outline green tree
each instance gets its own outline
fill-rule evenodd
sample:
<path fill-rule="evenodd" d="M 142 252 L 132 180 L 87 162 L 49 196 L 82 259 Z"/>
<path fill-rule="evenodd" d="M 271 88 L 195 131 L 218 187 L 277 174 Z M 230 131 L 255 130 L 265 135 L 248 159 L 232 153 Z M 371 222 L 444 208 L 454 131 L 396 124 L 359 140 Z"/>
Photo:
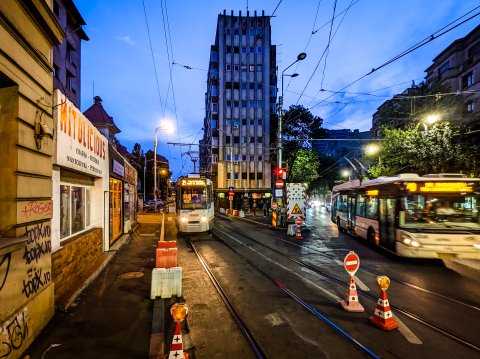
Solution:
<path fill-rule="evenodd" d="M 319 117 L 315 116 L 307 109 L 300 105 L 293 105 L 285 113 L 283 121 L 282 131 L 283 137 L 283 157 L 288 169 L 287 176 L 290 181 L 294 180 L 291 176 L 295 172 L 297 177 L 300 170 L 297 165 L 294 167 L 297 158 L 301 150 L 306 149 L 311 151 L 311 141 L 301 141 L 301 139 L 327 138 L 324 128 L 322 128 L 323 120 Z M 318 168 L 318 157 L 311 155 L 306 155 L 302 152 L 303 164 L 311 168 Z M 311 181 L 315 177 L 309 177 Z M 304 162 L 309 160 L 313 163 Z"/>
<path fill-rule="evenodd" d="M 443 122 L 428 128 L 423 128 L 423 125 L 419 125 L 405 129 L 390 129 L 386 128 L 384 131 L 384 141 L 382 141 L 382 148 L 379 154 L 378 163 L 370 168 L 369 174 L 375 177 L 382 175 L 391 175 L 403 172 L 415 172 L 420 174 L 450 172 L 464 172 L 464 166 L 467 159 L 458 140 L 461 128 L 449 122 Z"/>
<path fill-rule="evenodd" d="M 290 170 L 289 179 L 292 182 L 297 182 L 310 183 L 318 177 L 318 169 L 319 157 L 318 153 L 310 149 L 306 148 L 300 148 L 297 152 L 292 166 Z"/>

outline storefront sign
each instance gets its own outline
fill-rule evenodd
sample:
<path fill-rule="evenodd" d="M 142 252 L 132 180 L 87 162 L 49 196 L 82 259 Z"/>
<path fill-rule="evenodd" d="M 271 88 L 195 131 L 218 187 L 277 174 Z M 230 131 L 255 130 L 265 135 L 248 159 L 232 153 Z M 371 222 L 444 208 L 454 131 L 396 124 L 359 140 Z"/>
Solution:
<path fill-rule="evenodd" d="M 113 173 L 115 173 L 123 177 L 125 172 L 124 166 L 115 160 L 113 160 L 113 164 L 112 169 Z"/>
<path fill-rule="evenodd" d="M 101 177 L 105 175 L 104 171 L 106 163 L 107 151 L 107 139 L 92 124 L 59 90 L 55 90 L 54 97 L 54 118 L 57 125 L 56 129 L 57 143 L 54 160 L 55 164 L 89 174 L 96 177 Z"/>

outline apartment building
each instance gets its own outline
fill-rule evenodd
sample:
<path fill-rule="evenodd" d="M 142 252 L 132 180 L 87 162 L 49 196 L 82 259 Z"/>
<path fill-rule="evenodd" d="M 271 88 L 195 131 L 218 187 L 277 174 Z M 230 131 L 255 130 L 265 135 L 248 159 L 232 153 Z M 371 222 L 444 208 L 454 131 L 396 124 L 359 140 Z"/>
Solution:
<path fill-rule="evenodd" d="M 256 12 L 234 15 L 233 10 L 229 16 L 225 10 L 218 18 L 215 44 L 211 46 L 206 96 L 205 97 L 206 113 L 204 121 L 204 136 L 201 142 L 201 152 L 200 165 L 201 171 L 213 180 L 218 204 L 223 202 L 230 187 L 233 187 L 236 196 L 248 194 L 250 198 L 258 199 L 269 196 L 272 190 L 271 175 L 271 151 L 270 124 L 275 115 L 275 107 L 277 90 L 276 83 L 276 48 L 271 43 L 270 17 Z"/>

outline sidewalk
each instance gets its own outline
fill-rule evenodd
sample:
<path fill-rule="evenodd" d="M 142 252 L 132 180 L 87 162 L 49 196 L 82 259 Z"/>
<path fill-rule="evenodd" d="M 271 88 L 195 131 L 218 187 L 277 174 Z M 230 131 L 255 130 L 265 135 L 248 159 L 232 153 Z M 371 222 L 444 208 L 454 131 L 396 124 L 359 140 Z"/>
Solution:
<path fill-rule="evenodd" d="M 150 340 L 153 302 L 150 298 L 150 283 L 156 244 L 160 229 L 161 215 L 139 215 L 139 224 L 131 236 L 104 267 L 95 279 L 80 293 L 67 310 L 63 311 L 57 310 L 52 320 L 23 355 L 33 359 L 48 358 L 147 358 Z"/>

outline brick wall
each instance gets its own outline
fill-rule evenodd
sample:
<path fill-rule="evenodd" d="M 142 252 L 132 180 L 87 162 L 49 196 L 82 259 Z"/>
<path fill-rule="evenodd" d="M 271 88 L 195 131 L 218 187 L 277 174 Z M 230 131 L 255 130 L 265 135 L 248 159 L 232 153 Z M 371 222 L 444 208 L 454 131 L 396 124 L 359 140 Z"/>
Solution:
<path fill-rule="evenodd" d="M 102 244 L 103 230 L 100 228 L 95 228 L 72 238 L 62 243 L 62 247 L 58 250 L 52 253 L 52 279 L 55 285 L 55 289 L 54 298 L 56 307 L 64 307 L 73 294 L 77 291 L 104 261 L 106 258 L 106 253 L 104 253 Z"/>

